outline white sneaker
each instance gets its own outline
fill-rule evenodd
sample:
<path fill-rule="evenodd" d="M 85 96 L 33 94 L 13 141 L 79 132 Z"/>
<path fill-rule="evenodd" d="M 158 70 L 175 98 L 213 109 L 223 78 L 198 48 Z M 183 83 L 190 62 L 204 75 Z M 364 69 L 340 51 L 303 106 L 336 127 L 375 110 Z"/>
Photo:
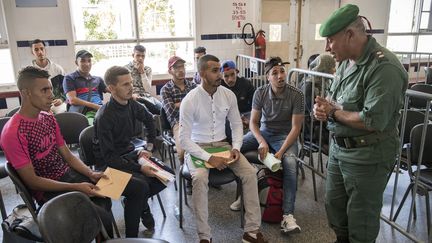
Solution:
<path fill-rule="evenodd" d="M 241 199 L 239 196 L 236 201 L 235 201 L 230 205 L 230 209 L 233 211 L 240 211 L 241 207 Z"/>
<path fill-rule="evenodd" d="M 291 233 L 298 233 L 302 230 L 301 229 L 296 223 L 296 219 L 292 216 L 294 215 L 291 214 L 287 215 L 283 215 L 283 219 L 281 223 L 281 227 L 280 228 L 282 233 L 290 234 Z"/>

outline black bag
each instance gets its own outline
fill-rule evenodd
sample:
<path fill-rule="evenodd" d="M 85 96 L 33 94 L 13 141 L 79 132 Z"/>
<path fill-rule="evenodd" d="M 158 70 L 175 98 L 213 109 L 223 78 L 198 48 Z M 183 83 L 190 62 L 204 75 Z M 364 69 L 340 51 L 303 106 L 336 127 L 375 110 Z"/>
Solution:
<path fill-rule="evenodd" d="M 282 207 L 283 203 L 283 174 L 281 170 L 273 172 L 267 168 L 262 168 L 257 172 L 258 180 L 258 188 L 259 198 L 262 214 L 262 221 L 270 223 L 281 223 L 283 216 L 283 211 Z"/>
<path fill-rule="evenodd" d="M 2 227 L 4 231 L 13 233 L 23 238 L 33 241 L 37 241 L 44 242 L 41 235 L 37 224 L 33 218 L 29 210 L 26 205 L 22 204 L 17 206 L 13 209 L 11 214 L 2 222 Z"/>

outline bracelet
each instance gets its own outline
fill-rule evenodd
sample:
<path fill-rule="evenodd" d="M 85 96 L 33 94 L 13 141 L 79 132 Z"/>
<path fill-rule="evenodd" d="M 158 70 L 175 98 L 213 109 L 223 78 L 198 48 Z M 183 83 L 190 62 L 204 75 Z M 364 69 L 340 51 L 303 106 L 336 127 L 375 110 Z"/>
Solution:
<path fill-rule="evenodd" d="M 328 114 L 327 117 L 328 121 L 332 122 L 336 122 L 336 118 L 335 113 L 337 110 L 337 108 L 332 108 Z"/>

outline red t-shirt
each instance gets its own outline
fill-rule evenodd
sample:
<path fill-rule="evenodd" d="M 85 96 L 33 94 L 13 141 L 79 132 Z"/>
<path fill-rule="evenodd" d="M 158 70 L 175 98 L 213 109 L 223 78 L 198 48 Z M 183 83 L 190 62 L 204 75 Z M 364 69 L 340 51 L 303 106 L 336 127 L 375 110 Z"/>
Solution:
<path fill-rule="evenodd" d="M 60 131 L 59 127 L 53 115 L 46 112 L 40 112 L 39 116 L 35 119 L 25 117 L 17 113 L 6 123 L 3 129 L 0 140 L 0 144 L 4 151 L 7 160 L 17 170 L 32 162 L 36 175 L 54 180 L 59 180 L 70 167 L 65 163 L 57 148 L 66 145 Z M 41 198 L 42 192 L 33 192 L 33 195 L 38 202 Z"/>

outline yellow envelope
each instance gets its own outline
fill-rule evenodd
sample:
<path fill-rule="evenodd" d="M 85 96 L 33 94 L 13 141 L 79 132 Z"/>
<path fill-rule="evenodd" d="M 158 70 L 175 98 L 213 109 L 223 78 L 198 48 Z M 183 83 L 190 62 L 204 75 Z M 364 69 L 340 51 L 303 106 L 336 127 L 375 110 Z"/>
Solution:
<path fill-rule="evenodd" d="M 106 178 L 101 178 L 96 185 L 99 189 L 93 191 L 97 194 L 101 196 L 108 197 L 117 200 L 119 200 L 121 195 L 130 179 L 131 179 L 132 175 L 128 173 L 112 168 L 108 167 L 105 171 L 104 174 L 108 177 Z"/>
<path fill-rule="evenodd" d="M 231 155 L 230 150 L 225 150 L 227 151 L 215 152 L 217 153 L 212 153 L 213 156 L 221 157 L 229 159 Z M 215 168 L 206 161 L 205 164 L 206 167 L 209 168 Z M 228 164 L 230 164 L 234 162 L 236 160 L 232 160 L 228 161 Z"/>

